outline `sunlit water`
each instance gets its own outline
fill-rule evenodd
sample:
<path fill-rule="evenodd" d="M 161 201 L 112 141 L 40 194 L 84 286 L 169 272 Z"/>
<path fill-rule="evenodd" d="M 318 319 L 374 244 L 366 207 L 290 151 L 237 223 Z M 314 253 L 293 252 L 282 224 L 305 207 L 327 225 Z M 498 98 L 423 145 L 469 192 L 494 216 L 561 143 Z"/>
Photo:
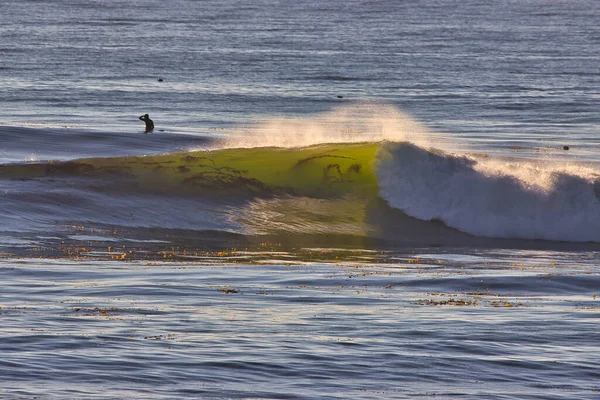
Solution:
<path fill-rule="evenodd" d="M 597 325 L 600 321 L 600 299 L 596 298 L 600 275 L 595 256 L 553 252 L 488 251 L 462 255 L 447 253 L 332 252 L 321 249 L 304 250 L 302 256 L 268 249 L 265 253 L 209 254 L 196 256 L 193 262 L 184 262 L 3 259 L 0 269 L 2 338 L 1 342 L 2 398 L 290 398 L 440 398 L 592 399 L 598 396 L 600 372 Z M 344 256 L 345 262 L 300 262 L 298 258 L 332 258 Z"/>

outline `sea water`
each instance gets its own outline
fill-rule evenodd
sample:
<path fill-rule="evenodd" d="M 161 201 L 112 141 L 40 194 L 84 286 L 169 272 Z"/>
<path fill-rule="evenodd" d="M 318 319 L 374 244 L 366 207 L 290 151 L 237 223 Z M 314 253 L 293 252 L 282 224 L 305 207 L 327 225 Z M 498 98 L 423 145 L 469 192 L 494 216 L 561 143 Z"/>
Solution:
<path fill-rule="evenodd" d="M 599 34 L 600 5 L 594 1 L 296 1 L 153 1 L 5 0 L 0 11 L 0 398 L 469 398 L 598 399 L 600 237 Z M 155 131 L 146 135 L 138 116 L 148 113 L 155 123 Z"/>

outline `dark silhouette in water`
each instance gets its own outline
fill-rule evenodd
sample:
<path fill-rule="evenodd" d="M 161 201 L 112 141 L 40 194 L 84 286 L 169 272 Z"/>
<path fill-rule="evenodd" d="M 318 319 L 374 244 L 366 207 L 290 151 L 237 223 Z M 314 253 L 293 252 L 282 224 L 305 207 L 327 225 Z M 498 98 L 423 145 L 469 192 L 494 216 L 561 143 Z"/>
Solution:
<path fill-rule="evenodd" d="M 152 132 L 154 129 L 154 124 L 152 120 L 150 119 L 148 114 L 144 114 L 144 115 L 139 117 L 139 119 L 145 122 L 145 133 Z"/>

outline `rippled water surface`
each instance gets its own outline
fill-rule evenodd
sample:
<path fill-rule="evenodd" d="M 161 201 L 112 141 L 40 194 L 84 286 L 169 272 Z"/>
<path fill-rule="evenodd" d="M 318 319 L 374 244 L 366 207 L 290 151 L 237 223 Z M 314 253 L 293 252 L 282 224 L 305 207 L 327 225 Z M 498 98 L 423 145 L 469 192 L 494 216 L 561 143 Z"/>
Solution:
<path fill-rule="evenodd" d="M 481 148 L 560 144 L 598 147 L 597 111 L 600 82 L 597 65 L 600 42 L 597 23 L 600 17 L 600 5 L 594 0 L 455 1 L 440 0 L 389 2 L 359 1 L 212 1 L 170 0 L 84 2 L 78 0 L 4 0 L 1 8 L 0 49 L 0 123 L 13 125 L 62 126 L 135 132 L 143 130 L 137 116 L 149 112 L 159 130 L 219 136 L 222 129 L 274 116 L 307 115 L 328 110 L 342 103 L 368 99 L 393 103 L 437 131 L 451 133 L 445 140 L 461 139 L 459 144 L 471 143 Z"/>
<path fill-rule="evenodd" d="M 267 248 L 265 252 L 203 253 L 186 262 L 126 261 L 109 260 L 106 252 L 94 255 L 97 260 L 4 258 L 0 265 L 0 293 L 2 398 L 305 398 L 509 398 L 552 399 L 597 398 L 600 387 L 598 332 L 600 309 L 596 294 L 600 281 L 596 253 L 579 253 L 494 251 L 463 253 L 401 253 L 307 249 L 297 254 Z M 319 258 L 325 261 L 306 262 L 298 259 Z"/>
<path fill-rule="evenodd" d="M 378 398 L 489 399 L 600 399 L 600 241 L 600 113 L 600 3 L 596 0 L 251 1 L 213 0 L 1 0 L 0 5 L 0 398 L 5 399 L 259 399 L 374 399 Z M 149 112 L 157 129 L 147 135 L 138 116 Z"/>

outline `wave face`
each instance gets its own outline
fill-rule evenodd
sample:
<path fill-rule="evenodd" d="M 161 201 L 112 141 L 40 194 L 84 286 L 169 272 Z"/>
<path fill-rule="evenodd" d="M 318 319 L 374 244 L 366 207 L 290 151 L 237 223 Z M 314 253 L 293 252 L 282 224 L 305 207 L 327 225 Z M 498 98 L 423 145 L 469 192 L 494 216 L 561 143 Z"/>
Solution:
<path fill-rule="evenodd" d="M 13 163 L 0 166 L 0 183 L 4 189 L 0 202 L 0 219 L 5 222 L 0 228 L 0 232 L 18 232 L 25 231 L 45 232 L 67 225 L 140 228 L 177 229 L 200 231 L 220 231 L 252 236 L 287 233 L 298 235 L 322 234 L 368 236 L 371 229 L 367 228 L 366 205 L 378 196 L 377 182 L 371 166 L 379 145 L 372 143 L 320 145 L 297 149 L 271 148 L 251 148 L 185 152 L 143 156 L 88 158 L 62 162 Z"/>
<path fill-rule="evenodd" d="M 122 190 L 168 195 L 172 197 L 187 196 L 206 197 L 212 195 L 283 195 L 325 197 L 350 194 L 356 192 L 376 194 L 377 183 L 371 168 L 371 164 L 379 145 L 374 143 L 342 144 L 319 145 L 298 149 L 266 148 L 228 149 L 172 153 L 158 155 L 78 159 L 73 161 L 11 164 L 0 166 L 0 178 L 18 180 L 49 179 L 62 179 L 66 182 L 79 178 L 84 178 L 103 190 L 111 190 L 116 187 Z"/>
<path fill-rule="evenodd" d="M 256 237 L 267 235 L 291 235 L 292 242 L 305 235 L 345 236 L 383 239 L 389 242 L 426 246 L 441 245 L 466 246 L 489 245 L 480 239 L 539 239 L 549 241 L 600 242 L 600 188 L 598 171 L 588 167 L 560 164 L 478 159 L 425 148 L 410 142 L 324 144 L 298 148 L 236 148 L 123 157 L 89 158 L 60 162 L 13 163 L 0 166 L 0 180 L 3 190 L 0 202 L 1 232 L 48 231 L 68 224 L 224 232 Z M 508 245 L 494 242 L 493 246 Z"/>
<path fill-rule="evenodd" d="M 377 157 L 376 172 L 381 195 L 391 206 L 399 209 L 411 216 L 423 220 L 440 220 L 449 226 L 474 235 L 495 238 L 515 238 L 581 242 L 600 242 L 600 172 L 592 168 L 567 164 L 557 164 L 523 161 L 477 160 L 473 158 L 436 151 L 427 150 L 409 143 L 391 143 L 383 146 Z"/>

